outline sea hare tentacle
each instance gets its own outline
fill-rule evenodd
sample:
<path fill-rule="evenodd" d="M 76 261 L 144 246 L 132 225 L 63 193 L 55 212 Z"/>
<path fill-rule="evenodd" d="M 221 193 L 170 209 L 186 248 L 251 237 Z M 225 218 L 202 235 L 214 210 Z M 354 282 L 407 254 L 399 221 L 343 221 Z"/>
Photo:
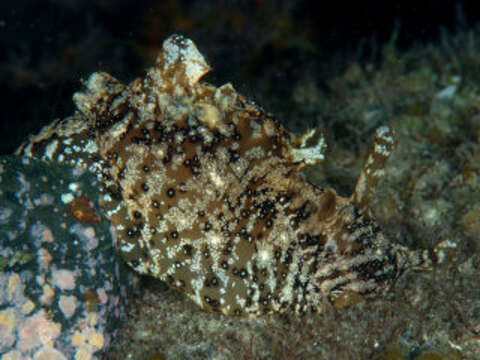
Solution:
<path fill-rule="evenodd" d="M 375 139 L 370 153 L 367 158 L 365 165 L 361 172 L 354 192 L 352 196 L 352 200 L 361 211 L 366 212 L 370 211 L 368 207 L 370 200 L 374 194 L 377 183 L 384 173 L 384 167 L 393 150 L 395 142 L 392 130 L 386 126 L 382 126 L 376 130 Z"/>
<path fill-rule="evenodd" d="M 231 84 L 216 87 L 199 81 L 211 68 L 191 40 L 175 35 L 166 40 L 154 67 L 127 86 L 105 73 L 93 73 L 85 83 L 86 89 L 73 97 L 78 111 L 71 117 L 53 124 L 20 148 L 17 153 L 80 166 L 97 173 L 103 185 L 103 202 L 116 229 L 118 247 L 127 262 L 139 272 L 157 277 L 185 293 L 204 309 L 232 315 L 253 315 L 290 310 L 301 313 L 320 310 L 326 299 L 334 300 L 345 294 L 355 293 L 367 297 L 383 292 L 397 275 L 396 251 L 381 232 L 367 206 L 393 147 L 393 134 L 386 126 L 378 129 L 372 151 L 361 174 L 354 193 L 350 198 L 339 197 L 334 190 L 318 188 L 305 180 L 299 170 L 324 159 L 325 141 L 316 129 L 296 138 L 274 121 L 273 117 L 237 93 Z"/>

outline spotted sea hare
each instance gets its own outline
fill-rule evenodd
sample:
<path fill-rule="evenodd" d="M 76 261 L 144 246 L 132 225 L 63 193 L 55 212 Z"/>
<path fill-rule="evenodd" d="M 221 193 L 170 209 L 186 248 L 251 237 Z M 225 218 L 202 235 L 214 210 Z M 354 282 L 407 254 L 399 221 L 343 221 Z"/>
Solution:
<path fill-rule="evenodd" d="M 369 202 L 394 146 L 393 132 L 385 125 L 376 131 L 373 146 L 351 197 L 339 197 L 334 190 L 320 188 L 305 180 L 300 170 L 323 159 L 324 139 L 318 131 L 310 130 L 300 136 L 291 135 L 268 114 L 236 92 L 230 83 L 218 87 L 199 81 L 211 69 L 190 38 L 174 35 L 165 41 L 154 66 L 145 75 L 126 86 L 106 73 L 93 73 L 85 83 L 85 90 L 74 95 L 77 110 L 73 116 L 54 122 L 20 147 L 17 154 L 27 157 L 35 157 L 88 169 L 97 175 L 102 184 L 103 204 L 116 230 L 118 249 L 128 264 L 141 273 L 157 277 L 186 294 L 204 309 L 231 315 L 254 315 L 287 311 L 301 313 L 321 310 L 326 300 L 335 301 L 352 294 L 367 298 L 383 293 L 406 266 L 427 264 L 431 258 L 424 252 L 414 252 L 389 241 L 379 228 L 369 208 Z"/>

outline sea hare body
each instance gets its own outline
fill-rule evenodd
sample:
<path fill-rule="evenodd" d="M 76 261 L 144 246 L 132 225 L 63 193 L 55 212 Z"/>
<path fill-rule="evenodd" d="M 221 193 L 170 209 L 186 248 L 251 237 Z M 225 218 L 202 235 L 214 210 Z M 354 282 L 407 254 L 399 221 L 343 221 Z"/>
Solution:
<path fill-rule="evenodd" d="M 374 145 L 352 196 L 348 198 L 339 197 L 333 189 L 321 189 L 307 182 L 299 172 L 301 168 L 323 159 L 324 140 L 315 130 L 298 137 L 292 136 L 269 115 L 237 93 L 230 84 L 217 87 L 198 81 L 210 68 L 191 40 L 175 35 L 166 40 L 154 67 L 127 86 L 105 73 L 93 73 L 86 83 L 86 90 L 73 96 L 78 110 L 72 117 L 56 121 L 20 148 L 17 153 L 27 157 L 32 156 L 85 168 L 97 174 L 103 185 L 103 203 L 116 229 L 118 248 L 127 262 L 139 272 L 160 278 L 189 296 L 204 309 L 231 315 L 256 315 L 290 310 L 298 313 L 321 310 L 325 299 L 334 300 L 347 294 L 358 294 L 367 297 L 381 293 L 387 289 L 405 262 L 404 249 L 387 241 L 369 211 L 368 204 L 394 143 L 391 131 L 386 126 L 377 130 Z"/>

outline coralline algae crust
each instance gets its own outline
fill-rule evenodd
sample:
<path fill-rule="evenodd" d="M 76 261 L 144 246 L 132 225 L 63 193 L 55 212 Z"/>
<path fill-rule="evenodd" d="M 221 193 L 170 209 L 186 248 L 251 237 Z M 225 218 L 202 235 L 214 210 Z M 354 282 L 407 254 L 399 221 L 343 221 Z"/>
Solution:
<path fill-rule="evenodd" d="M 77 359 L 93 360 L 99 358 L 103 350 L 108 347 L 118 328 L 118 324 L 124 313 L 126 294 L 133 286 L 132 275 L 124 264 L 116 258 L 108 221 L 102 216 L 96 200 L 98 196 L 96 179 L 92 174 L 65 166 L 59 166 L 32 159 L 24 160 L 12 156 L 0 158 L 0 359 L 50 359 L 54 360 Z"/>
<path fill-rule="evenodd" d="M 318 188 L 305 180 L 299 170 L 323 159 L 324 139 L 317 131 L 311 130 L 296 138 L 274 121 L 273 117 L 237 93 L 231 84 L 216 87 L 199 81 L 211 69 L 192 41 L 175 34 L 165 41 L 155 64 L 145 75 L 126 86 L 106 73 L 93 73 L 85 84 L 87 89 L 73 96 L 78 110 L 73 116 L 55 122 L 20 148 L 18 154 L 56 161 L 88 169 L 97 174 L 102 184 L 104 206 L 116 230 L 118 248 L 127 262 L 139 272 L 160 278 L 189 296 L 204 309 L 231 315 L 254 315 L 291 310 L 299 313 L 321 310 L 325 300 L 338 300 L 345 295 L 358 294 L 366 298 L 384 292 L 407 264 L 422 265 L 428 258 L 388 241 L 378 227 L 368 205 L 394 144 L 392 131 L 386 126 L 377 130 L 373 146 L 352 197 L 339 197 L 334 190 Z"/>

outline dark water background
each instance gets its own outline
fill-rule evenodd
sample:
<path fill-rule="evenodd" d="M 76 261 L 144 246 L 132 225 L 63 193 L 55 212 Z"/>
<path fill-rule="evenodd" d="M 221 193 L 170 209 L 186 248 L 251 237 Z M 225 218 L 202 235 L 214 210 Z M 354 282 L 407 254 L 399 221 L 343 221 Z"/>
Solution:
<path fill-rule="evenodd" d="M 307 0 L 285 1 L 276 0 L 228 1 L 145 0 L 141 1 L 113 0 L 52 0 L 48 1 L 16 0 L 5 0 L 0 3 L 0 83 L 2 91 L 0 106 L 0 154 L 10 154 L 31 133 L 35 132 L 55 118 L 67 116 L 75 110 L 70 96 L 81 87 L 80 81 L 94 71 L 103 70 L 125 81 L 140 75 L 145 67 L 151 64 L 164 38 L 175 32 L 191 37 L 210 61 L 215 71 L 207 80 L 219 84 L 230 80 L 239 91 L 254 99 L 281 118 L 287 116 L 292 89 L 291 85 L 302 68 L 311 67 L 317 85 L 342 69 L 351 61 L 376 63 L 382 47 L 391 38 L 394 30 L 398 31 L 397 47 L 401 50 L 440 41 L 442 33 L 468 29 L 480 19 L 476 1 L 403 1 L 319 1 Z"/>

